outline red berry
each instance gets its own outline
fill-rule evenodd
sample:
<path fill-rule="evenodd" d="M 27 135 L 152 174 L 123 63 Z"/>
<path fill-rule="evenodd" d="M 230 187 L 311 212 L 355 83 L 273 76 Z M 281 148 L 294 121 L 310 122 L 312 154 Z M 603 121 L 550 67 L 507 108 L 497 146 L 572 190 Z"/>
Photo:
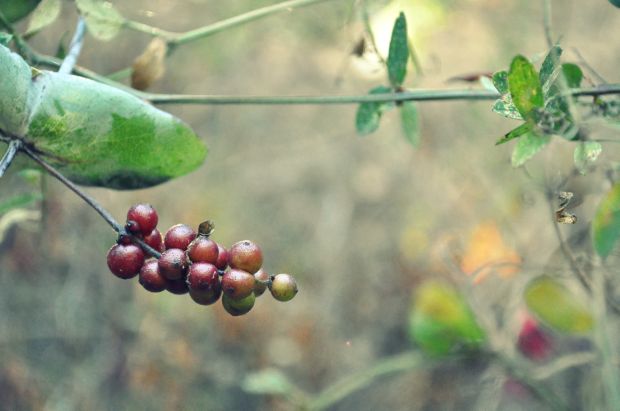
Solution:
<path fill-rule="evenodd" d="M 189 258 L 192 262 L 204 262 L 212 264 L 216 264 L 218 257 L 218 245 L 214 241 L 203 235 L 199 235 L 190 243 L 187 249 L 187 254 Z"/>
<path fill-rule="evenodd" d="M 215 266 L 211 264 L 198 262 L 191 265 L 188 271 L 187 281 L 189 288 L 190 297 L 196 302 L 200 304 L 207 305 L 215 303 L 219 298 L 221 294 L 221 287 L 219 275 Z"/>
<path fill-rule="evenodd" d="M 140 231 L 143 235 L 147 235 L 151 233 L 156 227 L 158 222 L 158 217 L 157 213 L 153 207 L 149 204 L 136 204 L 129 209 L 127 215 L 127 222 L 133 221 L 137 224 Z"/>
<path fill-rule="evenodd" d="M 239 300 L 244 298 L 251 294 L 254 290 L 255 280 L 253 275 L 241 270 L 232 269 L 222 275 L 222 288 L 224 293 L 230 298 L 234 300 Z"/>
<path fill-rule="evenodd" d="M 298 291 L 297 285 L 295 279 L 291 275 L 287 274 L 277 274 L 271 278 L 271 283 L 270 290 L 272 295 L 276 300 L 284 302 L 290 300 L 295 297 Z"/>
<path fill-rule="evenodd" d="M 230 267 L 248 272 L 252 274 L 259 270 L 262 265 L 263 259 L 261 249 L 254 242 L 247 240 L 246 240 L 235 243 L 230 249 L 229 262 Z"/>
<path fill-rule="evenodd" d="M 165 248 L 168 249 L 176 248 L 186 250 L 188 246 L 196 236 L 195 231 L 190 227 L 186 225 L 182 224 L 177 224 L 168 229 L 165 235 L 164 240 Z"/>
<path fill-rule="evenodd" d="M 228 266 L 229 256 L 229 251 L 224 247 L 219 244 L 218 245 L 218 256 L 217 260 L 215 264 L 218 269 L 219 270 L 223 271 L 224 269 L 225 271 Z"/>
<path fill-rule="evenodd" d="M 238 316 L 243 315 L 247 313 L 251 310 L 254 305 L 256 296 L 252 293 L 240 300 L 234 300 L 229 297 L 225 294 L 222 297 L 222 303 L 224 308 L 227 312 L 233 316 Z"/>
<path fill-rule="evenodd" d="M 185 278 L 180 278 L 182 279 L 172 280 L 168 280 L 166 289 L 171 293 L 178 295 L 182 295 L 188 293 L 189 289 Z"/>
<path fill-rule="evenodd" d="M 131 234 L 138 236 L 142 236 L 142 231 L 141 233 L 140 227 L 138 223 L 132 220 L 128 220 L 125 226 L 126 231 L 130 233 Z"/>
<path fill-rule="evenodd" d="M 113 274 L 120 278 L 127 279 L 135 277 L 139 272 L 144 262 L 145 258 L 144 253 L 140 247 L 132 244 L 116 244 L 109 249 L 107 256 L 107 263 L 109 268 Z"/>
<path fill-rule="evenodd" d="M 552 347 L 552 342 L 550 337 L 543 331 L 535 320 L 531 318 L 527 318 L 524 322 L 518 337 L 517 346 L 520 352 L 528 358 L 535 361 L 544 360 L 550 354 Z"/>
<path fill-rule="evenodd" d="M 188 265 L 185 253 L 182 249 L 172 248 L 163 252 L 158 260 L 159 272 L 165 277 L 170 280 L 177 280 L 183 278 L 187 271 Z"/>
<path fill-rule="evenodd" d="M 166 289 L 168 284 L 168 280 L 160 274 L 158 267 L 158 260 L 152 259 L 145 262 L 140 271 L 139 276 L 139 282 L 147 291 L 154 292 L 160 292 Z"/>
<path fill-rule="evenodd" d="M 144 236 L 144 242 L 151 247 L 160 253 L 164 251 L 164 248 L 163 239 L 162 235 L 158 229 L 154 229 L 150 234 Z"/>
<path fill-rule="evenodd" d="M 266 291 L 267 285 L 265 284 L 269 279 L 269 274 L 261 268 L 254 275 L 256 281 L 254 287 L 254 293 L 257 297 L 261 295 Z"/>

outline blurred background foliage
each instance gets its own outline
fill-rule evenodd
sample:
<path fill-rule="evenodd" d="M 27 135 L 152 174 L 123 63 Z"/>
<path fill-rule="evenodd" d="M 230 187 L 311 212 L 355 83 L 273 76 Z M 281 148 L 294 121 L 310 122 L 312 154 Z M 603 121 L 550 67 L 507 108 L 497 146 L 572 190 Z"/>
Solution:
<path fill-rule="evenodd" d="M 188 122 L 211 148 L 206 162 L 197 172 L 151 189 L 127 192 L 87 189 L 121 221 L 130 205 L 147 201 L 158 209 L 162 229 L 180 222 L 195 225 L 208 218 L 216 222 L 215 240 L 228 246 L 247 237 L 262 246 L 268 272 L 290 272 L 296 276 L 301 292 L 287 305 L 262 297 L 249 315 L 232 318 L 220 306 L 200 307 L 185 296 L 146 293 L 135 281 L 121 281 L 108 272 L 104 257 L 116 236 L 95 213 L 55 180 L 12 171 L 0 181 L 0 202 L 42 186 L 44 196 L 29 207 L 0 215 L 0 408 L 14 410 L 170 410 L 291 409 L 295 407 L 280 397 L 254 395 L 252 385 L 261 375 L 281 387 L 289 382 L 307 393 L 317 393 L 342 378 L 414 347 L 407 330 L 413 290 L 426 279 L 457 283 L 483 324 L 498 323 L 490 336 L 509 352 L 514 352 L 520 324 L 525 316 L 521 293 L 528 279 L 547 271 L 570 274 L 558 253 L 551 215 L 541 185 L 571 173 L 573 144 L 557 140 L 531 163 L 529 175 L 510 167 L 510 144 L 495 148 L 496 138 L 511 129 L 511 123 L 490 112 L 490 102 L 436 102 L 419 104 L 421 143 L 415 150 L 403 139 L 398 117 L 387 112 L 377 133 L 361 138 L 354 131 L 355 106 L 161 106 Z M 358 57 L 351 52 L 364 33 L 360 1 L 331 1 L 259 20 L 181 47 L 167 59 L 165 76 L 150 89 L 155 92 L 248 95 L 361 94 L 385 79 L 385 73 L 370 52 Z M 518 52 L 534 59 L 545 55 L 541 2 L 486 0 L 403 0 L 367 2 L 378 47 L 385 54 L 397 11 L 404 10 L 423 73 L 410 74 L 406 87 L 434 88 L 479 86 L 447 82 L 449 78 L 504 69 Z M 490 408 L 531 410 L 541 406 L 524 389 L 485 360 L 473 360 L 385 377 L 330 406 L 334 410 L 454 410 Z M 605 77 L 616 79 L 619 50 L 608 42 L 620 34 L 619 14 L 606 1 L 584 2 L 571 0 L 557 3 L 553 15 L 554 33 L 561 34 L 568 60 L 577 61 L 576 49 Z M 265 0 L 180 0 L 113 2 L 124 16 L 172 31 L 184 31 L 272 3 Z M 126 31 L 109 43 L 87 37 L 79 64 L 105 75 L 129 66 L 151 41 L 147 35 Z M 569 179 L 566 189 L 576 193 L 578 224 L 562 228 L 567 236 L 584 231 L 603 190 L 601 172 Z M 35 49 L 54 55 L 60 40 L 70 38 L 77 15 L 67 2 L 59 20 L 31 40 Z M 553 387 L 568 398 L 583 395 L 574 385 L 579 369 L 554 382 Z M 584 342 L 573 336 L 555 350 L 571 350 Z M 616 148 L 608 147 L 602 157 L 614 158 Z"/>

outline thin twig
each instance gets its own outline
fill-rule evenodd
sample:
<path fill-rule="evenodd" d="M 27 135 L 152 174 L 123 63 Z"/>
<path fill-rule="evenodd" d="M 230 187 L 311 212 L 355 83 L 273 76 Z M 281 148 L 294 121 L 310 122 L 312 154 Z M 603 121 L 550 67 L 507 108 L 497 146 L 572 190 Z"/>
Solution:
<path fill-rule="evenodd" d="M 14 139 L 10 141 L 8 145 L 7 149 L 3 156 L 0 160 L 0 178 L 3 177 L 6 171 L 11 164 L 19 150 L 22 144 L 21 140 Z"/>
<path fill-rule="evenodd" d="M 552 36 L 551 20 L 552 14 L 552 9 L 551 0 L 543 0 L 543 22 L 544 32 L 548 48 L 551 49 L 554 44 Z"/>
<path fill-rule="evenodd" d="M 73 70 L 78 58 L 82 48 L 86 26 L 84 18 L 81 16 L 79 16 L 75 32 L 70 44 L 69 50 L 58 71 L 59 73 L 64 74 L 70 74 Z"/>

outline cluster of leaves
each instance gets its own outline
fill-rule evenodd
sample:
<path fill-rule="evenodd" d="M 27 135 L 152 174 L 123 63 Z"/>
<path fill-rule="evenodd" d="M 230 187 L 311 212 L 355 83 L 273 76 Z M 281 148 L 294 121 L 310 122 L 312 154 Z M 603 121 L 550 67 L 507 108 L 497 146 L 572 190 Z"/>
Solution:
<path fill-rule="evenodd" d="M 361 135 L 367 135 L 377 130 L 383 113 L 397 106 L 400 111 L 402 127 L 406 140 L 416 147 L 419 142 L 418 117 L 416 106 L 413 102 L 404 102 L 395 104 L 394 102 L 367 102 L 360 105 L 357 111 L 355 123 L 357 132 Z M 368 94 L 381 94 L 404 91 L 402 87 L 406 76 L 408 62 L 410 55 L 406 16 L 401 12 L 395 22 L 392 32 L 388 57 L 386 61 L 387 70 L 390 87 L 381 85 L 370 90 Z"/>

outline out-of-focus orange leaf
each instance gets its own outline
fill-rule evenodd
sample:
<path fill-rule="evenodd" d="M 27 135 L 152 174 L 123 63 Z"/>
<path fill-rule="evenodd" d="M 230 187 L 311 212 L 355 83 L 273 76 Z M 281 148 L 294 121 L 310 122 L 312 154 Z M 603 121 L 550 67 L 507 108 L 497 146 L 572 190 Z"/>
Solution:
<path fill-rule="evenodd" d="M 519 270 L 521 261 L 520 256 L 512 249 L 505 244 L 496 223 L 491 221 L 479 224 L 473 231 L 471 235 L 461 262 L 461 270 L 467 274 L 474 276 L 473 280 L 476 284 L 481 282 L 490 274 L 495 273 L 499 275 L 503 278 L 509 278 Z"/>

